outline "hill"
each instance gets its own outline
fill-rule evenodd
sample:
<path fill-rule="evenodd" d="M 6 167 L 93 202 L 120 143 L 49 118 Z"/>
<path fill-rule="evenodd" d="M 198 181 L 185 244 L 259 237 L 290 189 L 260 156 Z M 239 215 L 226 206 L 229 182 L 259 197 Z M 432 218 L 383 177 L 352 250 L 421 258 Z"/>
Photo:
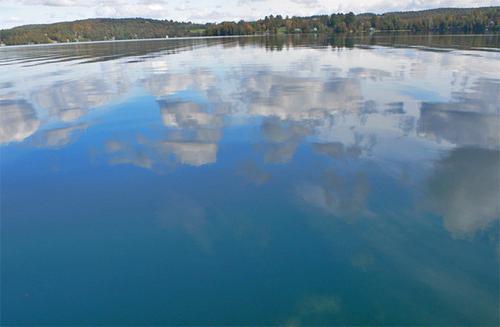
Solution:
<path fill-rule="evenodd" d="M 483 7 L 481 8 L 444 8 L 420 11 L 402 12 L 394 12 L 382 14 L 365 13 L 357 15 L 350 13 L 345 14 L 319 15 L 307 17 L 283 17 L 279 15 L 271 15 L 256 21 L 247 21 L 198 24 L 187 22 L 177 22 L 170 20 L 159 20 L 139 18 L 113 19 L 89 19 L 51 24 L 31 25 L 26 25 L 0 31 L 0 42 L 8 45 L 107 40 L 193 36 L 246 35 L 260 33 L 272 34 L 287 33 L 350 33 L 367 32 L 376 30 L 387 31 L 394 31 L 405 30 L 414 32 L 465 33 L 475 33 L 496 32 L 500 31 L 500 7 Z"/>
<path fill-rule="evenodd" d="M 51 24 L 35 25 L 27 25 L 5 30 L 0 30 L 0 38 L 2 42 L 8 45 L 27 44 L 33 43 L 33 44 L 61 42 L 92 41 L 118 39 L 163 38 L 167 36 L 189 36 L 200 35 L 196 32 L 190 32 L 199 28 L 204 25 L 163 20 L 146 19 L 140 18 L 112 19 L 106 18 L 104 19 L 88 19 L 69 22 L 64 22 Z"/>

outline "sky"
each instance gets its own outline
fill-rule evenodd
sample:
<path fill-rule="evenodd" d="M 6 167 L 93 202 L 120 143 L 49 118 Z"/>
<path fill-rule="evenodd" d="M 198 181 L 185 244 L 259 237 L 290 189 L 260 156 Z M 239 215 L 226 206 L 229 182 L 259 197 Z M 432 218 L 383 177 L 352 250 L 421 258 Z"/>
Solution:
<path fill-rule="evenodd" d="M 496 6 L 500 5 L 500 0 L 196 0 L 49 0 L 0 0 L 0 28 L 8 28 L 28 24 L 48 23 L 89 18 L 108 17 L 114 18 L 135 17 L 141 17 L 159 19 L 172 19 L 177 21 L 208 22 L 218 22 L 226 20 L 253 20 L 272 14 L 277 14 L 293 16 L 306 16 L 316 14 L 330 14 L 334 12 L 347 12 L 352 11 L 356 13 L 369 12 L 381 13 L 390 11 L 409 10 L 417 10 L 444 7 L 465 7 Z"/>

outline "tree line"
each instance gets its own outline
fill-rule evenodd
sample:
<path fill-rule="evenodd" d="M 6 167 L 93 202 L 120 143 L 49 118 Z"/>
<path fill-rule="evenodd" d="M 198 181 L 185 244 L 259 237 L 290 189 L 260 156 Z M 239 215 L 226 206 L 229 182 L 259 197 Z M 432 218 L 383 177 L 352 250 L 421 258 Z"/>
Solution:
<path fill-rule="evenodd" d="M 399 31 L 422 32 L 451 33 L 477 33 L 500 32 L 500 7 L 484 7 L 482 8 L 446 8 L 409 12 L 396 12 L 381 14 L 364 13 L 366 14 L 342 13 L 304 17 L 284 17 L 280 15 L 271 15 L 255 21 L 247 21 L 198 24 L 187 22 L 177 22 L 170 20 L 158 20 L 138 18 L 116 19 L 88 19 L 71 22 L 37 25 L 27 25 L 8 29 L 0 30 L 0 42 L 7 45 L 89 41 L 196 36 L 214 36 L 268 34 L 321 33 L 357 33 L 381 31 Z"/>
<path fill-rule="evenodd" d="M 241 21 L 237 22 L 224 22 L 207 26 L 205 35 L 245 35 L 257 33 L 302 33 L 309 32 L 352 33 L 378 31 L 398 31 L 452 33 L 475 33 L 496 32 L 500 31 L 500 7 L 484 7 L 482 8 L 447 8 L 410 12 L 395 12 L 378 15 L 370 13 L 356 15 L 351 12 L 346 14 L 342 13 L 327 15 L 320 15 L 308 17 L 283 17 L 279 15 L 271 15 L 259 20 L 252 22 Z"/>

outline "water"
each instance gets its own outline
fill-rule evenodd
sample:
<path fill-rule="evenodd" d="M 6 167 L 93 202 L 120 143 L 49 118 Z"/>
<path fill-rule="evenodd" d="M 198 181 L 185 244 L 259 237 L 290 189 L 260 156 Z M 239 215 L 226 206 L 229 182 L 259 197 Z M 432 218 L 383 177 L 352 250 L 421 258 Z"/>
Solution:
<path fill-rule="evenodd" d="M 327 324 L 499 325 L 499 321 L 500 67 L 498 36 L 394 37 L 339 39 L 311 36 L 267 38 L 260 37 L 129 42 L 9 48 L 0 49 L 1 235 L 1 322 L 5 325 L 32 325 Z"/>

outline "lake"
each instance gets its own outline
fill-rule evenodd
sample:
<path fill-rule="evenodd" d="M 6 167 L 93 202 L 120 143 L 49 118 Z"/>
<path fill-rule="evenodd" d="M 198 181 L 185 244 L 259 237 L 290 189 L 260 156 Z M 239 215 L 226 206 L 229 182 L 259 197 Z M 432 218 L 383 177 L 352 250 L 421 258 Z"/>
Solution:
<path fill-rule="evenodd" d="M 179 39 L 0 48 L 0 83 L 1 325 L 387 325 L 499 325 L 500 137 L 500 41 L 498 36 L 384 36 L 345 38 L 309 35 L 301 36 Z"/>

